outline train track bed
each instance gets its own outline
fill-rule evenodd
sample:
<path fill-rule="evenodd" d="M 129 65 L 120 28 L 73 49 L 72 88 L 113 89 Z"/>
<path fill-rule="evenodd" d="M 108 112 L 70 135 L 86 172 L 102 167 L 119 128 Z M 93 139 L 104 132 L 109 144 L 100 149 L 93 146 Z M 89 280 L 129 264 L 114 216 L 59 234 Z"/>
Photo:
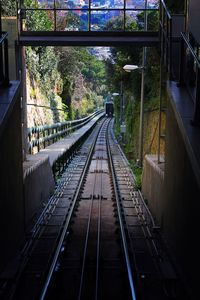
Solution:
<path fill-rule="evenodd" d="M 120 240 L 118 220 L 116 213 L 113 189 L 112 186 L 112 179 L 110 175 L 106 142 L 106 135 L 107 123 L 102 128 L 98 137 L 90 165 L 78 203 L 77 210 L 72 220 L 68 237 L 66 241 L 65 249 L 62 254 L 50 288 L 48 292 L 47 299 L 54 299 L 59 295 L 60 299 L 64 299 L 67 295 L 67 299 L 130 299 L 129 286 L 127 276 L 127 272 L 123 257 L 123 251 L 120 244 Z"/>
<path fill-rule="evenodd" d="M 115 137 L 113 131 L 113 126 L 110 126 L 109 131 L 109 138 L 116 178 L 118 191 L 119 191 L 120 203 L 123 214 L 124 225 L 131 255 L 133 274 L 137 291 L 137 298 L 143 300 L 150 299 L 154 300 L 177 299 L 188 299 L 186 291 L 181 281 L 180 281 L 169 255 L 165 244 L 160 233 L 159 227 L 157 227 L 147 206 L 140 191 L 135 186 L 135 179 L 128 162 Z"/>
<path fill-rule="evenodd" d="M 63 174 L 56 190 L 32 231 L 31 239 L 29 239 L 23 251 L 22 264 L 17 276 L 16 284 L 4 299 L 29 300 L 42 299 L 104 300 L 111 299 L 122 300 L 153 300 L 186 299 L 183 290 L 179 284 L 176 273 L 170 261 L 152 217 L 139 191 L 135 188 L 134 177 L 127 161 L 113 134 L 113 121 L 109 118 L 101 121 L 89 136 Z"/>
<path fill-rule="evenodd" d="M 100 121 L 91 134 L 86 140 L 78 151 L 75 156 L 69 164 L 66 170 L 63 174 L 58 183 L 54 194 L 49 201 L 35 225 L 27 237 L 27 242 L 22 252 L 20 259 L 21 262 L 20 267 L 16 276 L 16 282 L 12 283 L 8 282 L 8 289 L 5 283 L 4 299 L 37 299 L 38 295 L 40 289 L 54 252 L 62 233 L 63 227 L 67 217 L 71 211 L 73 201 L 77 188 L 79 182 L 80 182 L 91 147 L 102 121 Z"/>

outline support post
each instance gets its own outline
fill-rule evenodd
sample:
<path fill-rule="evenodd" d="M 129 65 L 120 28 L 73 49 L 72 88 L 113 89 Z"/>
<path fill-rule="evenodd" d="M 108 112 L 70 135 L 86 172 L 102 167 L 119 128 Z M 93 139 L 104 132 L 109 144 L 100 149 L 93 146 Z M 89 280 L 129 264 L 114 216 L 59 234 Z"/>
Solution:
<path fill-rule="evenodd" d="M 145 75 L 146 57 L 146 47 L 143 47 L 143 64 L 141 76 L 141 94 L 140 111 L 140 117 L 139 134 L 139 164 L 142 168 L 143 160 L 143 139 L 144 115 L 144 85 Z"/>
<path fill-rule="evenodd" d="M 200 124 L 200 71 L 199 67 L 197 67 L 196 76 L 196 92 L 195 97 L 194 110 L 194 114 L 192 122 L 193 125 L 199 126 Z"/>
<path fill-rule="evenodd" d="M 181 37 L 181 41 L 180 45 L 181 49 L 180 50 L 180 58 L 179 73 L 179 81 L 178 86 L 183 86 L 184 84 L 184 57 L 185 53 L 184 48 L 184 42 L 183 37 Z"/>
<path fill-rule="evenodd" d="M 142 168 L 143 162 L 143 144 L 144 126 L 144 86 L 145 74 L 146 62 L 146 58 L 147 48 L 145 47 L 143 47 L 142 60 L 142 65 L 141 84 L 141 95 L 140 112 L 140 116 L 139 135 L 139 164 Z M 147 0 L 145 2 L 145 6 L 144 25 L 144 29 L 146 32 L 148 28 L 147 19 Z"/>
<path fill-rule="evenodd" d="M 7 37 L 4 41 L 4 57 L 5 71 L 3 85 L 5 86 L 9 86 L 9 66 L 8 51 L 8 41 Z"/>

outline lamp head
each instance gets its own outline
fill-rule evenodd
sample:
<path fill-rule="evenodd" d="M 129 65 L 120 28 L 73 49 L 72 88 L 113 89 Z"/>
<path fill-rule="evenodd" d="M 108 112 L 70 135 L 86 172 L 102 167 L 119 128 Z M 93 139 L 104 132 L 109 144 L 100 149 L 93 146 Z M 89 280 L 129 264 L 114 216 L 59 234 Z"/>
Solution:
<path fill-rule="evenodd" d="M 143 67 L 139 67 L 138 65 L 125 65 L 123 68 L 126 72 L 130 72 L 137 69 L 141 69 Z"/>

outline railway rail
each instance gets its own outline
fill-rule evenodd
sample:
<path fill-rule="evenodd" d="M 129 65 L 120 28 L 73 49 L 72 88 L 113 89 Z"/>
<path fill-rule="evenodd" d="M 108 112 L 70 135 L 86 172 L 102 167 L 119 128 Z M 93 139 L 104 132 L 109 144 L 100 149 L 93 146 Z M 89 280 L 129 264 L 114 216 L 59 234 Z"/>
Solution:
<path fill-rule="evenodd" d="M 43 289 L 40 299 L 55 299 L 58 295 L 63 300 L 67 294 L 68 299 L 122 299 L 125 295 L 125 299 L 136 299 L 135 294 L 128 252 L 124 234 L 122 221 L 120 221 L 120 227 L 116 221 L 123 219 L 118 211 L 119 220 L 115 214 L 113 204 L 114 206 L 115 193 L 112 189 L 112 180 L 109 170 L 109 159 L 106 142 L 107 136 L 107 128 L 110 120 L 106 119 L 99 132 L 97 139 L 92 148 L 89 166 L 85 166 L 88 170 L 84 184 L 81 184 L 82 190 L 80 194 L 78 192 L 78 206 L 76 214 L 73 219 L 68 237 L 66 241 L 66 245 L 58 261 L 58 257 L 54 260 L 58 262 L 58 269 L 54 274 L 50 271 Z M 119 243 L 119 234 L 116 233 L 119 227 L 122 234 L 123 248 Z M 113 279 L 116 285 L 113 290 Z M 54 264 L 52 269 L 56 269 Z M 124 262 L 124 254 L 126 258 Z"/>
<path fill-rule="evenodd" d="M 37 299 L 44 300 L 58 299 L 95 300 L 99 299 L 152 300 L 187 299 L 168 256 L 158 230 L 141 194 L 135 187 L 134 176 L 124 155 L 113 134 L 113 119 L 103 119 L 79 149 L 62 176 L 55 192 L 36 223 L 22 253 L 22 262 L 21 267 L 16 277 L 16 282 L 6 295 L 5 299 L 28 300 Z"/>

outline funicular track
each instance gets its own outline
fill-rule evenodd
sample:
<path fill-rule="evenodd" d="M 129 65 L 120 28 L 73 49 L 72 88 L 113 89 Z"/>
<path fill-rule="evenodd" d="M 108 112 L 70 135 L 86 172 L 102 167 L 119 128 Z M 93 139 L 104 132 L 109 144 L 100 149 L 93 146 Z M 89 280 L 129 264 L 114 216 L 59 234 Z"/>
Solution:
<path fill-rule="evenodd" d="M 140 191 L 135 186 L 135 179 L 128 162 L 115 137 L 113 130 L 113 126 L 109 126 L 109 132 L 110 152 L 111 152 L 117 186 L 119 193 L 119 201 L 123 218 L 123 223 L 126 234 L 130 256 L 133 276 L 136 290 L 137 299 L 147 300 L 159 300 L 180 299 L 189 300 L 188 295 L 173 264 L 165 243 L 161 235 L 159 226 L 157 227 Z"/>
<path fill-rule="evenodd" d="M 17 286 L 4 299 L 50 299 L 81 299 L 94 300 L 121 299 L 125 300 L 134 299 L 162 300 L 177 299 L 187 299 L 179 286 L 176 275 L 160 241 L 155 224 L 141 194 L 134 186 L 134 177 L 130 170 L 128 163 L 115 138 L 112 129 L 112 120 L 104 118 L 97 126 L 82 146 L 63 174 L 57 189 L 46 208 L 33 229 L 32 235 L 23 251 L 24 258 L 21 270 L 18 275 Z"/>
<path fill-rule="evenodd" d="M 124 252 L 128 258 L 127 251 L 121 247 L 121 239 L 118 218 L 116 211 L 115 196 L 111 175 L 110 175 L 106 141 L 107 129 L 110 119 L 102 121 L 83 145 L 64 173 L 55 193 L 33 229 L 31 238 L 27 243 L 23 253 L 23 265 L 18 275 L 17 283 L 7 299 L 53 299 L 57 298 L 64 299 L 88 299 L 135 299 L 131 273 L 127 276 L 130 265 L 128 259 L 124 260 Z M 113 281 L 116 286 L 113 288 Z"/>
<path fill-rule="evenodd" d="M 115 194 L 109 164 L 110 157 L 107 151 L 107 130 L 110 120 L 107 119 L 100 130 L 94 149 L 91 160 L 78 201 L 76 212 L 70 225 L 68 236 L 66 240 L 65 248 L 59 258 L 58 265 L 50 284 L 47 279 L 40 299 L 56 299 L 59 294 L 60 299 L 64 299 L 67 295 L 67 299 L 135 299 L 135 295 L 131 271 L 128 277 L 128 271 L 130 271 L 130 263 L 126 243 L 121 241 L 126 238 L 119 233 L 123 231 L 123 226 L 122 222 L 118 223 L 121 218 L 120 211 L 116 214 Z M 113 282 L 115 285 L 113 289 Z"/>

